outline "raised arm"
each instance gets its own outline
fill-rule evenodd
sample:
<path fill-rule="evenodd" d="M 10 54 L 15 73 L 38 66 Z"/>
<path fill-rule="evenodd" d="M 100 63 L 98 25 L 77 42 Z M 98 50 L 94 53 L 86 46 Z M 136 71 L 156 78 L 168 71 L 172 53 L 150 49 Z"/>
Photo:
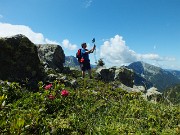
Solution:
<path fill-rule="evenodd" d="M 90 51 L 90 53 L 93 53 L 96 47 L 95 43 L 93 47 Z"/>

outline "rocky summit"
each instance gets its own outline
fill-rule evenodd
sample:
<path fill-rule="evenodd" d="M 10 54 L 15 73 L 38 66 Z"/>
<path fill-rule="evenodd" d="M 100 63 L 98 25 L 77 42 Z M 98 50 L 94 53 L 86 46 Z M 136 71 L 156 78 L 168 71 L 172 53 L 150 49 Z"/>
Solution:
<path fill-rule="evenodd" d="M 61 46 L 57 45 L 49 44 L 42 44 L 36 45 L 29 40 L 26 36 L 19 34 L 20 35 L 11 36 L 13 37 L 0 38 L 0 79 L 3 80 L 13 81 L 20 82 L 30 80 L 43 80 L 47 74 L 46 71 L 49 71 L 49 69 L 55 70 L 61 72 L 63 69 L 63 64 L 65 61 L 65 55 L 63 50 Z"/>
<path fill-rule="evenodd" d="M 12 36 L 13 37 L 0 38 L 0 79 L 4 80 L 15 81 L 19 81 L 26 80 L 27 78 L 31 79 L 32 78 L 37 79 L 41 79 L 43 75 L 43 73 L 42 69 L 38 55 L 37 48 L 26 36 L 19 34 L 20 35 Z"/>
<path fill-rule="evenodd" d="M 65 55 L 63 50 L 61 46 L 52 44 L 39 44 L 38 46 L 37 44 L 38 53 L 40 61 L 43 63 L 45 70 L 52 69 L 56 70 L 60 72 L 63 70 L 63 64 L 65 61 Z"/>
<path fill-rule="evenodd" d="M 125 85 L 131 87 L 133 87 L 134 83 L 134 75 L 133 71 L 125 67 L 116 68 L 116 67 L 109 68 L 109 69 L 101 67 L 102 68 L 98 68 L 96 71 L 96 77 L 101 80 L 108 82 L 113 81 L 117 81 L 115 80 L 119 81 Z"/>

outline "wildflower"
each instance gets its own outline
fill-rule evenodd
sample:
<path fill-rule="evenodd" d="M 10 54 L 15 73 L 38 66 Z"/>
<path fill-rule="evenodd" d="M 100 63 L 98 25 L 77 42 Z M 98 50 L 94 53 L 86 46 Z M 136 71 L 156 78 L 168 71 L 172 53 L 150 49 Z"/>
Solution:
<path fill-rule="evenodd" d="M 62 96 L 68 96 L 69 94 L 70 93 L 66 90 L 62 90 L 61 93 Z"/>
<path fill-rule="evenodd" d="M 49 84 L 45 86 L 46 91 L 47 90 L 51 88 L 52 86 L 52 84 Z"/>
<path fill-rule="evenodd" d="M 48 97 L 50 100 L 54 100 L 55 99 L 55 95 L 54 97 L 51 93 Z"/>

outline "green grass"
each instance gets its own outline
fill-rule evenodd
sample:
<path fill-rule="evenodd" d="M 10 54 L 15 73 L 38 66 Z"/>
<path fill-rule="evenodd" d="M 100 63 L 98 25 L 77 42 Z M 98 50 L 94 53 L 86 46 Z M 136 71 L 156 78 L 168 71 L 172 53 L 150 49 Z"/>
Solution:
<path fill-rule="evenodd" d="M 65 86 L 62 82 L 54 81 L 53 85 L 49 90 L 45 90 L 43 82 L 39 82 L 39 90 L 28 91 L 27 89 L 20 86 L 16 83 L 9 84 L 5 83 L 0 86 L 0 134 L 25 134 L 23 135 L 31 134 L 65 134 L 73 135 L 93 134 L 101 135 L 138 134 L 149 135 L 154 134 L 173 135 L 180 134 L 180 105 L 173 106 L 161 103 L 154 104 L 145 100 L 141 97 L 141 93 L 134 93 L 136 92 L 129 93 L 119 88 L 115 88 L 111 85 L 98 80 L 93 80 L 86 78 L 83 80 L 79 78 L 77 80 L 79 86 L 75 90 L 69 86 Z M 60 92 L 64 89 L 68 90 L 69 94 L 68 96 L 62 96 Z M 56 97 L 53 100 L 48 98 L 49 93 Z"/>

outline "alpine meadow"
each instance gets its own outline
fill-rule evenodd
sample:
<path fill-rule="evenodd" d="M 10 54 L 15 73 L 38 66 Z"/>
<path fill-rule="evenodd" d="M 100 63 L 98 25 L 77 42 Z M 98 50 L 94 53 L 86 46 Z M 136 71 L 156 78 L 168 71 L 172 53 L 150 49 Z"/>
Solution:
<path fill-rule="evenodd" d="M 180 0 L 0 0 L 0 135 L 180 135 L 180 39 Z"/>

